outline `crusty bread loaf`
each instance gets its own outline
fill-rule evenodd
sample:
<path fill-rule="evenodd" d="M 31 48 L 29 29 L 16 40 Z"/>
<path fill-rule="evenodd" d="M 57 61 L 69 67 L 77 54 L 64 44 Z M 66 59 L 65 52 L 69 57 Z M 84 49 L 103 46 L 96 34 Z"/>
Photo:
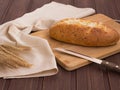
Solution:
<path fill-rule="evenodd" d="M 49 31 L 50 35 L 50 37 L 54 38 L 54 39 L 68 43 L 79 45 L 86 46 L 106 46 L 113 45 L 117 43 L 119 39 L 119 35 L 117 31 L 114 30 L 100 22 L 95 22 L 87 20 L 81 19 L 69 18 L 71 19 L 65 19 L 58 22 L 51 27 Z"/>

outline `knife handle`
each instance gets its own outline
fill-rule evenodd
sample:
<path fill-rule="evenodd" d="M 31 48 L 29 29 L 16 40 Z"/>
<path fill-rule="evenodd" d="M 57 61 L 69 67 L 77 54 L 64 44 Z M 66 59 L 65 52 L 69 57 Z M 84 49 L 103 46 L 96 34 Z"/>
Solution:
<path fill-rule="evenodd" d="M 114 63 L 106 61 L 102 61 L 101 65 L 105 66 L 109 69 L 111 69 L 115 71 L 120 72 L 120 66 Z"/>

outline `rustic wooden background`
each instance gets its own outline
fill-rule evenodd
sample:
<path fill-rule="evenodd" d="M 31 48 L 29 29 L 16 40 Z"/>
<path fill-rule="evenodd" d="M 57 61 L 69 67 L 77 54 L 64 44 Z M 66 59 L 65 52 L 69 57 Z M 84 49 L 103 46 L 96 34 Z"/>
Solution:
<path fill-rule="evenodd" d="M 33 78 L 23 79 L 12 79 L 8 80 L 0 79 L 0 90 L 120 90 L 120 73 L 112 72 L 105 68 L 101 68 L 101 67 L 97 65 L 92 63 L 92 64 L 86 66 L 76 70 L 69 72 L 65 70 L 58 65 L 59 71 L 60 72 L 56 75 L 48 77 Z M 4 23 L 6 22 L 17 18 L 28 12 L 30 12 L 40 7 L 45 4 L 50 2 L 53 1 L 53 0 L 0 0 L 0 24 Z M 114 19 L 120 19 L 120 0 L 54 0 L 55 1 L 57 2 L 74 5 L 74 6 L 79 7 L 90 7 L 96 9 L 96 13 L 102 13 Z M 107 60 L 108 60 L 112 62 L 120 64 L 120 53 L 117 54 L 104 59 Z"/>

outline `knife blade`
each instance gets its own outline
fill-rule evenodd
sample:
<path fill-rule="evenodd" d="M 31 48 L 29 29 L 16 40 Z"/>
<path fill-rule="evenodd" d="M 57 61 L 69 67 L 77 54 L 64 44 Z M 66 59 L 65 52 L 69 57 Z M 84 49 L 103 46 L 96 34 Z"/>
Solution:
<path fill-rule="evenodd" d="M 115 71 L 120 72 L 120 66 L 114 63 L 103 60 L 99 59 L 86 55 L 79 53 L 76 52 L 71 50 L 60 48 L 54 48 L 54 50 L 64 53 L 74 56 L 88 60 L 97 64 L 105 66 L 110 69 Z"/>

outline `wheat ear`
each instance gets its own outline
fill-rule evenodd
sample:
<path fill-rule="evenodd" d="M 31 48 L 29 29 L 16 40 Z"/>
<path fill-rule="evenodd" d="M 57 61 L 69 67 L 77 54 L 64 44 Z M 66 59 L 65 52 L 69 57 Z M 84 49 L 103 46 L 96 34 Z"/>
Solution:
<path fill-rule="evenodd" d="M 30 47 L 26 46 L 15 46 L 4 44 L 0 46 L 6 49 L 11 52 L 14 52 L 12 53 L 18 54 L 18 52 L 26 50 L 30 50 Z"/>
<path fill-rule="evenodd" d="M 22 58 L 9 51 L 4 47 L 0 46 L 0 58 L 1 56 L 0 63 L 8 64 L 6 65 L 9 66 L 10 65 L 16 68 L 21 67 L 19 66 L 26 67 L 30 67 L 33 65 L 31 64 L 30 64 L 27 62 Z"/>

